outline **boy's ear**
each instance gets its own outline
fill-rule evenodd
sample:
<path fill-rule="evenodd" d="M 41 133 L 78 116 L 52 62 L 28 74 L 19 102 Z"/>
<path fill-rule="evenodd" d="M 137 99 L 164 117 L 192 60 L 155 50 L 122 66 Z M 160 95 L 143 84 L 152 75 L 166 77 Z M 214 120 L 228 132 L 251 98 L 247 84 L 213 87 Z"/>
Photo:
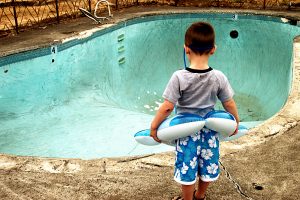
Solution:
<path fill-rule="evenodd" d="M 217 48 L 217 46 L 215 44 L 214 47 L 211 49 L 210 54 L 211 55 L 213 55 L 215 52 Z"/>
<path fill-rule="evenodd" d="M 185 44 L 184 47 L 186 54 L 190 54 L 190 48 L 188 48 Z"/>

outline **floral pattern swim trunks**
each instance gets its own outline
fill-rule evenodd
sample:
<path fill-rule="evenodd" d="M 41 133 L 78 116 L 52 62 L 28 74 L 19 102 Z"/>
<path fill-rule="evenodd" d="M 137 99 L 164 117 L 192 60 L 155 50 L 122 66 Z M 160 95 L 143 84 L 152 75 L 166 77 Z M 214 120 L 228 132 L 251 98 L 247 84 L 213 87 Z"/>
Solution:
<path fill-rule="evenodd" d="M 220 171 L 219 166 L 219 140 L 216 132 L 205 128 L 204 128 L 195 134 L 184 138 L 178 139 L 176 145 L 176 156 L 174 177 L 175 181 L 181 184 L 186 185 L 190 185 L 196 183 L 196 177 L 199 176 L 201 180 L 205 182 L 209 182 L 217 180 L 219 176 Z"/>

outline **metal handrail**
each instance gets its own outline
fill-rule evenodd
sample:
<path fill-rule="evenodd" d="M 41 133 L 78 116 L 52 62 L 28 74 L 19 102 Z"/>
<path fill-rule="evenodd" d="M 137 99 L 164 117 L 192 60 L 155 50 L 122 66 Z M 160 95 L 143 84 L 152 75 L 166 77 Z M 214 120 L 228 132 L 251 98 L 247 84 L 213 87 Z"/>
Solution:
<path fill-rule="evenodd" d="M 94 14 L 94 15 L 90 12 L 86 10 L 83 8 L 79 8 L 79 9 L 84 15 L 93 20 L 97 22 L 97 23 L 101 23 L 104 20 L 108 20 L 108 19 L 113 17 L 113 14 L 111 12 L 110 6 L 116 4 L 113 4 L 106 0 L 99 0 L 96 5 L 95 7 Z M 109 16 L 107 17 L 103 17 L 97 16 L 97 13 L 99 6 L 102 2 L 103 3 L 107 5 L 108 13 Z"/>
<path fill-rule="evenodd" d="M 109 17 L 113 17 L 113 16 L 110 9 L 110 5 L 115 5 L 111 3 L 106 0 L 101 0 L 97 2 L 96 7 L 95 5 L 94 16 L 98 19 L 109 19 L 106 17 L 101 17 L 97 16 L 98 5 L 102 3 L 106 3 L 107 5 L 109 16 Z"/>

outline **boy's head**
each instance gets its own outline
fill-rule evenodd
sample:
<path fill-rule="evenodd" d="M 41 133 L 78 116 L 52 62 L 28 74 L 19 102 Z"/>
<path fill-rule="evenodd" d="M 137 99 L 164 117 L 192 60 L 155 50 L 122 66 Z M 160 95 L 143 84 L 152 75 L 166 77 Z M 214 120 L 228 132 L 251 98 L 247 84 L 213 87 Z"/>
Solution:
<path fill-rule="evenodd" d="M 211 53 L 211 50 L 214 49 L 215 45 L 215 33 L 213 28 L 209 23 L 203 22 L 197 22 L 193 24 L 187 29 L 185 36 L 185 46 L 192 50 L 194 53 L 200 55 L 207 54 Z"/>

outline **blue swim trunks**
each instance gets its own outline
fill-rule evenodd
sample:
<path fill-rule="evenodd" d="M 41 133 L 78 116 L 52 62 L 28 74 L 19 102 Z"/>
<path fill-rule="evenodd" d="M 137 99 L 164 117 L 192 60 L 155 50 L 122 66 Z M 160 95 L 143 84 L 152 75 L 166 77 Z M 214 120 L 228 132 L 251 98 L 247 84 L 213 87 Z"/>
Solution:
<path fill-rule="evenodd" d="M 186 185 L 190 185 L 196 183 L 196 177 L 199 176 L 201 180 L 205 182 L 209 182 L 217 180 L 219 176 L 220 171 L 219 166 L 219 140 L 216 132 L 205 128 L 200 130 L 200 131 L 193 135 L 183 138 L 177 140 L 176 149 L 176 156 L 174 177 L 175 181 L 181 184 Z"/>

